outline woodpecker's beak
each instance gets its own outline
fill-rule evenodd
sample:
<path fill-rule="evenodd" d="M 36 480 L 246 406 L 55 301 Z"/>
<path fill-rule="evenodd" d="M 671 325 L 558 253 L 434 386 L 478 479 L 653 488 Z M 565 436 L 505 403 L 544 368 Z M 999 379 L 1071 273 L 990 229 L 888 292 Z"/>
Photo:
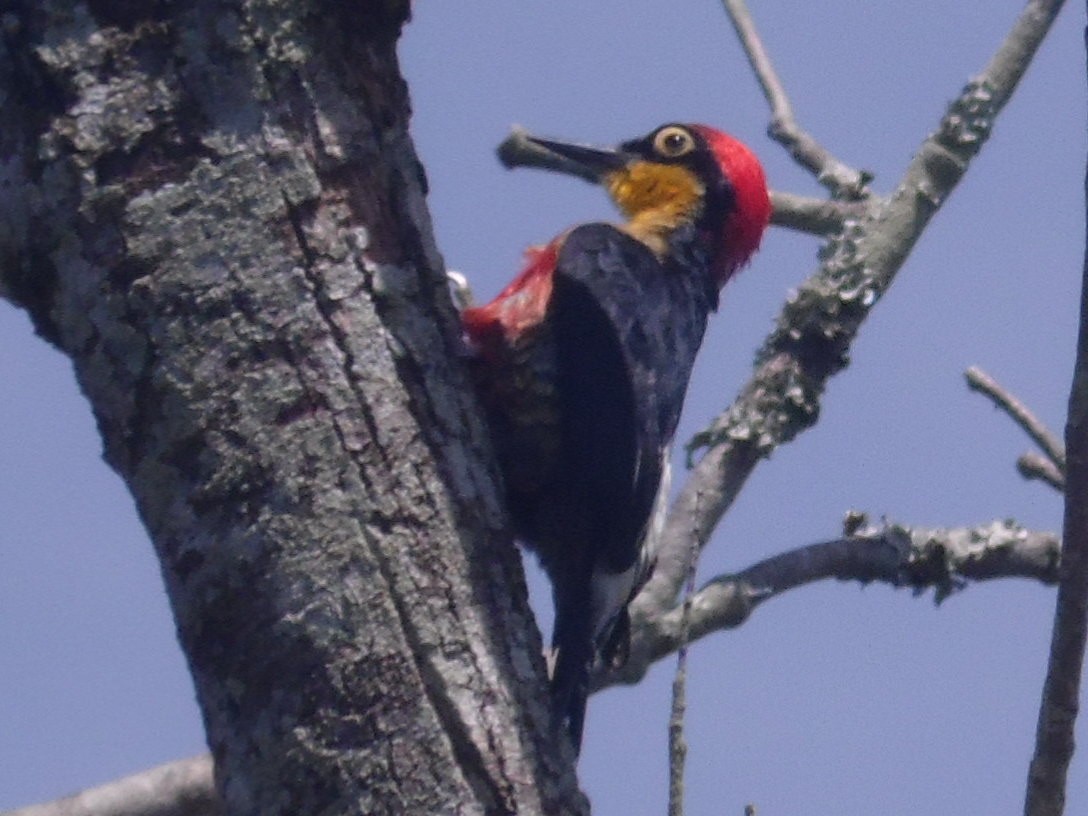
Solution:
<path fill-rule="evenodd" d="M 596 147 L 539 138 L 520 130 L 515 130 L 498 148 L 499 158 L 506 167 L 531 166 L 570 174 L 598 184 L 607 175 L 626 166 L 635 156 L 617 149 Z"/>
<path fill-rule="evenodd" d="M 601 148 L 571 143 L 548 140 L 529 136 L 528 141 L 539 148 L 547 151 L 569 164 L 569 168 L 557 168 L 564 172 L 568 172 L 597 182 L 604 175 L 624 167 L 631 157 L 614 149 Z"/>

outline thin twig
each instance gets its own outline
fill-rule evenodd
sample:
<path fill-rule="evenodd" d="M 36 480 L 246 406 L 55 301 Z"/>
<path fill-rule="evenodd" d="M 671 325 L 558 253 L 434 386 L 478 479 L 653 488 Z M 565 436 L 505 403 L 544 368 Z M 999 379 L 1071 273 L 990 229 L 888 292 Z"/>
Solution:
<path fill-rule="evenodd" d="M 1023 478 L 1030 480 L 1034 479 L 1045 482 L 1059 492 L 1063 492 L 1065 487 L 1065 475 L 1053 463 L 1050 459 L 1036 452 L 1026 452 L 1019 457 L 1016 464 L 1018 471 Z"/>
<path fill-rule="evenodd" d="M 684 736 L 684 719 L 686 711 L 686 673 L 687 651 L 686 641 L 682 640 L 682 644 L 677 653 L 677 666 L 672 685 L 672 695 L 668 734 L 669 769 L 668 816 L 684 816 L 684 771 L 687 753 L 687 746 Z M 685 609 L 689 608 L 685 602 Z"/>
<path fill-rule="evenodd" d="M 669 758 L 669 791 L 668 816 L 684 816 L 684 774 L 687 752 L 687 746 L 684 736 L 684 721 L 686 710 L 686 677 L 690 620 L 697 571 L 699 531 L 693 528 L 691 538 L 690 564 L 687 578 L 684 601 L 682 605 L 676 670 L 672 688 L 672 700 L 668 732 Z"/>
<path fill-rule="evenodd" d="M 815 175 L 817 179 L 835 198 L 849 200 L 864 199 L 868 194 L 867 186 L 872 175 L 853 168 L 840 161 L 798 125 L 789 98 L 757 31 L 750 12 L 744 0 L 721 0 L 741 42 L 753 70 L 771 107 L 772 118 L 768 131 L 770 136 L 784 146 L 798 163 Z"/>
<path fill-rule="evenodd" d="M 1063 443 L 1031 410 L 987 373 L 979 367 L 973 366 L 965 370 L 965 378 L 970 389 L 981 393 L 990 398 L 994 405 L 1007 414 L 1042 450 L 1052 464 L 1059 472 L 1064 473 L 1066 455 Z"/>

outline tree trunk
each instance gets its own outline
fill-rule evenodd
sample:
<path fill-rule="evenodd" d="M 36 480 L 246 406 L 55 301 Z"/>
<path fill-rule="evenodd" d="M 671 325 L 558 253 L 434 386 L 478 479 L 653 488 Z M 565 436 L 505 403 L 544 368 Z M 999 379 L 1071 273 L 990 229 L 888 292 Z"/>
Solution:
<path fill-rule="evenodd" d="M 570 755 L 550 729 L 538 636 L 527 604 L 519 560 L 506 533 L 478 412 L 456 359 L 460 341 L 426 211 L 424 175 L 407 134 L 408 98 L 393 51 L 408 4 L 395 0 L 349 3 L 290 0 L 155 2 L 29 0 L 0 3 L 0 293 L 29 311 L 40 334 L 69 355 L 103 434 L 106 458 L 128 483 L 154 543 L 206 723 L 221 793 L 230 814 L 584 813 Z"/>

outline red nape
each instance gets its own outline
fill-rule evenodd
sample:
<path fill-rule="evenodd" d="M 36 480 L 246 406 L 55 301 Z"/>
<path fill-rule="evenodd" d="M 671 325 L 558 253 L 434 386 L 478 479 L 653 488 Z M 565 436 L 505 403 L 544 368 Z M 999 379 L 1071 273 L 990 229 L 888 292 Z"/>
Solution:
<path fill-rule="evenodd" d="M 534 247 L 527 250 L 525 267 L 491 302 L 483 306 L 466 309 L 462 314 L 462 322 L 470 343 L 483 355 L 490 358 L 500 353 L 500 349 L 525 332 L 543 322 L 553 286 L 553 275 L 562 241 L 561 237 L 542 247 Z"/>
<path fill-rule="evenodd" d="M 734 189 L 737 207 L 728 217 L 724 226 L 724 252 L 715 271 L 721 286 L 738 269 L 747 263 L 751 256 L 759 247 L 763 233 L 769 222 L 772 210 L 763 169 L 758 159 L 746 145 L 729 135 L 705 125 L 692 125 L 691 129 L 700 134 L 706 141 L 718 162 L 722 172 Z"/>

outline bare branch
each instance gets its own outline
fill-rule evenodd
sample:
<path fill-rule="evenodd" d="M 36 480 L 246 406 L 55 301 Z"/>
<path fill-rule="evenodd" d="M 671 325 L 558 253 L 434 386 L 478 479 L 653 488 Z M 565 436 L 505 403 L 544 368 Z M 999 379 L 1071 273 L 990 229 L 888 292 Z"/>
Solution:
<path fill-rule="evenodd" d="M 1031 578 L 1047 584 L 1057 583 L 1060 557 L 1059 539 L 1055 534 L 1028 531 L 1011 521 L 997 521 L 981 527 L 944 529 L 911 528 L 892 524 L 870 527 L 853 536 L 802 547 L 759 562 L 738 573 L 715 577 L 696 593 L 692 601 L 689 643 L 718 630 L 733 628 L 745 622 L 753 610 L 762 603 L 792 589 L 829 578 L 912 588 L 918 594 L 932 586 L 937 603 L 967 586 L 968 582 L 1011 577 Z M 642 618 L 634 630 L 628 663 L 617 673 L 597 680 L 600 686 L 638 682 L 652 663 L 677 649 L 682 640 L 682 606 L 649 620 Z"/>
<path fill-rule="evenodd" d="M 869 173 L 857 170 L 840 161 L 798 125 L 789 98 L 758 33 L 751 15 L 744 0 L 721 0 L 736 31 L 755 74 L 771 107 L 772 117 L 768 130 L 769 135 L 785 147 L 795 161 L 815 175 L 817 179 L 835 198 L 849 200 L 864 199 L 868 194 L 867 186 L 872 177 Z"/>
<path fill-rule="evenodd" d="M 7 812 L 6 816 L 219 816 L 224 813 L 214 785 L 211 755 L 203 755 L 158 766 L 81 792 L 72 796 Z"/>
<path fill-rule="evenodd" d="M 922 143 L 894 194 L 887 201 L 873 202 L 861 219 L 850 220 L 825 249 L 820 267 L 787 301 L 773 330 L 757 353 L 755 371 L 732 406 L 689 444 L 689 453 L 706 450 L 672 506 L 653 576 L 631 607 L 635 623 L 671 610 L 686 572 L 689 530 L 704 530 L 702 546 L 761 458 L 815 424 L 825 383 L 848 364 L 849 348 L 866 317 L 889 287 L 926 225 L 952 191 L 988 137 L 993 120 L 1008 101 L 1062 4 L 1061 0 L 1032 0 L 985 70 L 951 103 L 937 130 Z"/>
<path fill-rule="evenodd" d="M 1065 449 L 1061 440 L 1018 399 L 982 369 L 974 365 L 965 371 L 965 377 L 970 389 L 986 395 L 1000 409 L 1013 419 L 1043 451 L 1058 472 L 1065 473 Z"/>
<path fill-rule="evenodd" d="M 859 202 L 824 200 L 787 193 L 772 191 L 772 223 L 801 232 L 824 236 L 840 231 L 848 219 L 857 218 L 864 214 L 867 205 Z M 563 172 L 596 184 L 596 177 L 586 173 L 582 167 L 530 140 L 527 131 L 515 126 L 496 150 L 499 160 L 507 168 L 525 167 Z"/>
<path fill-rule="evenodd" d="M 773 209 L 771 220 L 772 224 L 812 235 L 827 236 L 841 231 L 848 220 L 861 218 L 872 203 L 871 199 L 865 202 L 815 199 L 790 193 L 772 191 L 770 195 Z"/>
<path fill-rule="evenodd" d="M 1079 705 L 1081 681 L 1088 630 L 1088 248 L 1086 244 L 1083 268 L 1077 349 L 1065 431 L 1065 447 L 1067 458 L 1063 528 L 1063 558 L 1046 679 L 1043 688 L 1033 757 L 1030 764 L 1024 810 L 1025 816 L 1060 816 L 1064 812 L 1067 771 L 1074 751 L 1074 731 Z M 1088 212 L 1088 178 L 1086 174 L 1085 183 L 1086 198 L 1085 207 Z"/>
<path fill-rule="evenodd" d="M 1051 460 L 1036 452 L 1026 452 L 1019 457 L 1016 464 L 1019 473 L 1026 479 L 1037 479 L 1046 483 L 1060 492 L 1064 492 L 1065 484 L 1065 475 L 1055 466 Z"/>

